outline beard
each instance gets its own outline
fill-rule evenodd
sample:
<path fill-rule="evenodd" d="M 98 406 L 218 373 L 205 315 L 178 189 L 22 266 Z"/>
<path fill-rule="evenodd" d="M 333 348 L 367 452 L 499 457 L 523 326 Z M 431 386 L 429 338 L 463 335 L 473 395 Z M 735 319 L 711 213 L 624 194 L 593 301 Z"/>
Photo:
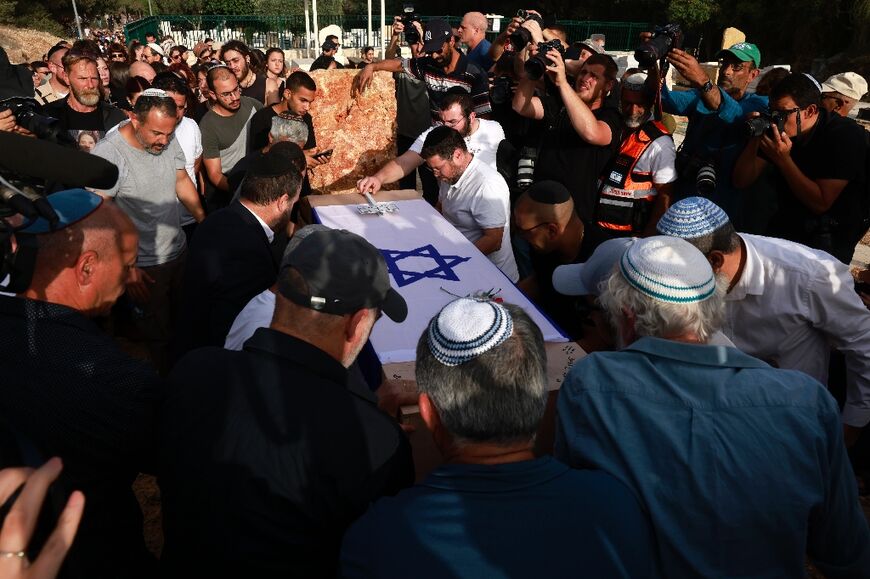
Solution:
<path fill-rule="evenodd" d="M 633 115 L 624 119 L 624 123 L 627 128 L 632 129 L 636 129 L 643 125 L 649 117 L 648 113 L 641 114 Z"/>
<path fill-rule="evenodd" d="M 143 147 L 144 151 L 152 155 L 157 156 L 161 155 L 164 150 L 167 147 L 163 145 L 151 144 L 146 143 L 137 130 L 134 129 L 133 132 L 136 139 L 139 144 Z"/>
<path fill-rule="evenodd" d="M 99 89 L 86 89 L 78 90 L 71 87 L 74 96 L 82 105 L 90 107 L 96 106 L 99 102 L 101 98 L 101 94 Z"/>

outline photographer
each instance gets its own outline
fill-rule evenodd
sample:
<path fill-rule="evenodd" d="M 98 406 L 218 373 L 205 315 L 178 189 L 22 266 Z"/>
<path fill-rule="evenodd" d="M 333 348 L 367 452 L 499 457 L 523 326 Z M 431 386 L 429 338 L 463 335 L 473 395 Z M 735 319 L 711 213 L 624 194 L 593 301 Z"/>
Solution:
<path fill-rule="evenodd" d="M 513 109 L 524 117 L 544 121 L 546 127 L 535 166 L 534 181 L 549 179 L 560 182 L 571 191 L 577 213 L 587 226 L 594 221 L 598 177 L 614 153 L 620 138 L 622 122 L 618 110 L 604 106 L 604 100 L 616 83 L 617 66 L 611 57 L 603 54 L 592 55 L 582 64 L 573 87 L 568 81 L 562 54 L 556 48 L 549 48 L 545 55 L 539 55 L 533 44 L 533 56 L 545 56 L 545 76 L 555 85 L 555 94 L 538 95 L 534 92 L 538 85 L 524 69 L 513 99 Z M 522 26 L 530 29 L 533 41 L 542 37 L 538 23 L 528 19 Z"/>
<path fill-rule="evenodd" d="M 750 113 L 766 110 L 767 98 L 745 92 L 748 84 L 758 76 L 761 57 L 758 49 L 753 43 L 737 43 L 716 55 L 721 61 L 717 85 L 713 84 L 696 59 L 688 53 L 676 48 L 667 53 L 667 61 L 693 86 L 692 90 L 673 92 L 663 85 L 661 93 L 663 110 L 670 114 L 687 116 L 689 120 L 685 138 L 678 154 L 677 165 L 679 177 L 675 187 L 675 198 L 679 199 L 702 193 L 723 208 L 738 228 L 742 228 L 742 194 L 732 182 L 734 164 L 747 138 L 734 125 L 744 120 Z M 698 191 L 698 174 L 701 169 L 712 165 L 716 181 L 710 184 L 713 190 L 709 192 Z"/>
<path fill-rule="evenodd" d="M 826 251 L 846 264 L 850 263 L 856 245 L 867 228 L 868 205 L 866 195 L 865 163 L 867 147 L 863 127 L 821 107 L 821 94 L 815 82 L 804 74 L 792 73 L 775 86 L 770 95 L 771 122 L 761 136 L 752 137 L 737 161 L 734 171 L 734 184 L 740 187 L 750 186 L 770 163 L 777 169 L 778 212 L 771 218 L 768 234 Z"/>

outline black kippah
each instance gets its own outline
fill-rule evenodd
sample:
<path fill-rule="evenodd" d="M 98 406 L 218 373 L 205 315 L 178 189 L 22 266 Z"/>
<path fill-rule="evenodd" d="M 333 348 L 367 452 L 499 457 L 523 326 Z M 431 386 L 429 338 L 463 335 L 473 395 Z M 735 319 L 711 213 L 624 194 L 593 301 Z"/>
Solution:
<path fill-rule="evenodd" d="M 548 180 L 533 183 L 526 191 L 530 199 L 539 203 L 552 205 L 564 203 L 571 199 L 571 195 L 568 189 L 562 184 L 556 181 Z"/>
<path fill-rule="evenodd" d="M 304 169 L 304 155 L 298 145 L 288 142 L 280 142 L 273 145 L 267 153 L 256 155 L 252 161 L 248 170 L 248 175 L 263 177 L 273 177 L 285 175 L 293 171 L 300 171 Z"/>

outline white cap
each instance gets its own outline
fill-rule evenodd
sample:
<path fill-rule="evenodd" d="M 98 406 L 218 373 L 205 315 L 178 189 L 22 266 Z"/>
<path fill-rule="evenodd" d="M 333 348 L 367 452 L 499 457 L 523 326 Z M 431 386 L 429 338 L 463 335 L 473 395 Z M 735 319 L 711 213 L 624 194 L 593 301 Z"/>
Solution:
<path fill-rule="evenodd" d="M 148 43 L 147 45 L 152 51 L 157 53 L 162 56 L 165 56 L 164 51 L 162 47 L 156 43 Z"/>
<path fill-rule="evenodd" d="M 579 295 L 599 295 L 599 287 L 602 281 L 607 278 L 622 255 L 638 238 L 625 237 L 607 240 L 600 244 L 586 262 L 578 264 L 570 264 L 557 267 L 554 271 L 552 281 L 554 289 L 561 294 L 570 296 Z"/>
<path fill-rule="evenodd" d="M 860 100 L 868 90 L 868 84 L 866 80 L 855 72 L 845 72 L 829 77 L 821 86 L 821 92 L 836 92 L 855 100 Z"/>

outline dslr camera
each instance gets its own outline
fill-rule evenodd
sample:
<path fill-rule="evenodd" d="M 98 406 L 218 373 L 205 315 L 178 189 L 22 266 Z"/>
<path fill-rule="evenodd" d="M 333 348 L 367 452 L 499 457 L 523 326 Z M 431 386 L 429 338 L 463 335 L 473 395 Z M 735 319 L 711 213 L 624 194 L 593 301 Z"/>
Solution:
<path fill-rule="evenodd" d="M 494 77 L 490 91 L 490 99 L 493 104 L 500 105 L 508 103 L 512 100 L 514 90 L 512 77 L 505 75 Z"/>
<path fill-rule="evenodd" d="M 560 54 L 564 54 L 565 49 L 559 39 L 553 39 L 546 42 L 539 42 L 537 45 L 538 51 L 536 55 L 529 58 L 524 64 L 524 69 L 529 79 L 534 80 L 540 79 L 544 74 L 547 67 L 553 63 L 551 59 L 546 56 L 550 49 L 556 49 Z"/>
<path fill-rule="evenodd" d="M 420 42 L 420 35 L 417 29 L 413 26 L 412 22 L 420 22 L 420 16 L 416 12 L 414 6 L 411 4 L 405 4 L 403 7 L 403 13 L 400 19 L 404 28 L 404 35 L 405 39 L 408 44 L 414 44 Z"/>
<path fill-rule="evenodd" d="M 509 36 L 511 45 L 515 51 L 523 50 L 532 40 L 531 33 L 526 28 L 518 27 L 516 31 Z M 537 14 L 528 12 L 527 10 L 519 9 L 516 15 L 524 21 L 530 20 L 538 22 L 540 26 L 542 23 L 541 17 Z"/>
<path fill-rule="evenodd" d="M 679 25 L 675 23 L 655 27 L 653 37 L 639 46 L 635 51 L 634 56 L 641 68 L 646 69 L 652 68 L 658 62 L 662 61 L 670 50 L 676 48 L 682 48 L 683 40 L 683 33 Z"/>
<path fill-rule="evenodd" d="M 38 138 L 57 142 L 59 135 L 59 123 L 58 119 L 40 114 L 38 111 L 40 107 L 35 99 L 30 97 L 15 96 L 0 100 L 0 110 L 11 110 L 16 120 L 16 124 L 32 133 Z"/>
<path fill-rule="evenodd" d="M 772 135 L 772 127 L 775 125 L 780 133 L 784 132 L 784 127 L 787 117 L 778 111 L 771 112 L 761 112 L 759 116 L 748 119 L 745 124 L 746 131 L 746 135 L 750 137 L 759 137 L 766 133 Z"/>

